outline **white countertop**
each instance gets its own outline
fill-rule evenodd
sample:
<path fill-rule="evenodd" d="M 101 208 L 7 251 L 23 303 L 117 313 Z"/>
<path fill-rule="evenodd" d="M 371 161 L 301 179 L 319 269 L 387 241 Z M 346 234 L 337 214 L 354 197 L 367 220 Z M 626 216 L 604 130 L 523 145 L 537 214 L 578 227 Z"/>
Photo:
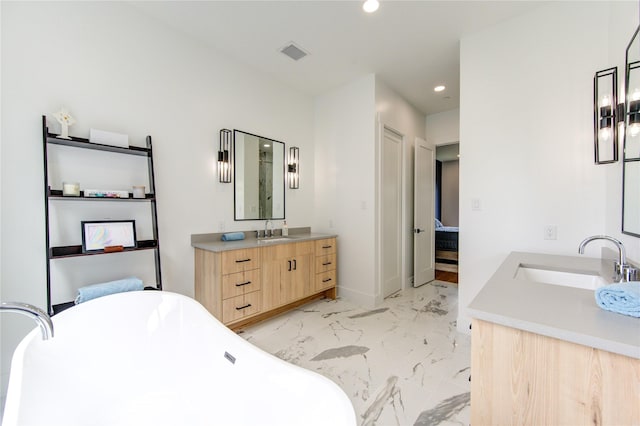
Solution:
<path fill-rule="evenodd" d="M 267 247 L 272 245 L 294 243 L 298 242 L 338 237 L 334 234 L 306 233 L 298 233 L 292 234 L 286 237 L 277 236 L 270 239 L 257 239 L 253 237 L 237 241 L 222 241 L 218 239 L 212 239 L 201 241 L 194 241 L 192 237 L 192 247 L 215 252 L 220 252 L 232 250 L 253 248 L 260 247 Z M 271 239 L 275 241 L 270 242 Z"/>
<path fill-rule="evenodd" d="M 609 271 L 603 271 L 602 261 L 596 258 L 517 252 L 512 252 L 505 260 L 468 307 L 470 315 L 475 318 L 514 328 L 628 356 L 640 360 L 640 319 L 603 310 L 596 305 L 593 291 L 514 278 L 520 264 L 551 267 L 596 273 L 611 281 Z"/>

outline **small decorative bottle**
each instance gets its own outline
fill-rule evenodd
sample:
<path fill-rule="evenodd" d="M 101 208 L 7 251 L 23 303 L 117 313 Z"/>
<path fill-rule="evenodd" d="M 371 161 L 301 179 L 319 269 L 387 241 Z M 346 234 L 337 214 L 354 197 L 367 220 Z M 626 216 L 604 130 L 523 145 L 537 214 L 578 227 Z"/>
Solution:
<path fill-rule="evenodd" d="M 282 236 L 288 236 L 288 227 L 286 221 L 286 220 L 283 221 L 282 230 Z"/>

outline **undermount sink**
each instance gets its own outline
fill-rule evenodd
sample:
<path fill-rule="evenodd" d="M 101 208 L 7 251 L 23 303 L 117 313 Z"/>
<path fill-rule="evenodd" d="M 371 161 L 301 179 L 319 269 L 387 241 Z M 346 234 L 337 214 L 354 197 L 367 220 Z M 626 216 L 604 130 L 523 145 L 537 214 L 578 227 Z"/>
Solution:
<path fill-rule="evenodd" d="M 270 243 L 287 241 L 293 239 L 290 237 L 271 237 L 273 238 L 260 239 L 259 238 L 258 243 Z"/>
<path fill-rule="evenodd" d="M 609 283 L 597 273 L 586 271 L 560 270 L 542 266 L 526 265 L 520 264 L 517 270 L 515 277 L 517 279 L 537 282 L 542 283 L 594 290 Z"/>

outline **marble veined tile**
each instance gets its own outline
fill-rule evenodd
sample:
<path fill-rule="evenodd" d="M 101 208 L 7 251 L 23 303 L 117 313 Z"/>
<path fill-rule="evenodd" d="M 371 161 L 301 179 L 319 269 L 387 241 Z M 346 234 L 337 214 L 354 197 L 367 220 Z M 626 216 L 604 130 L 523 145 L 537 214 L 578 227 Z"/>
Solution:
<path fill-rule="evenodd" d="M 416 288 L 410 288 L 385 299 L 383 303 L 374 309 L 364 309 L 343 300 L 319 300 L 280 316 L 247 329 L 241 334 L 246 340 L 284 360 L 317 372 L 336 382 L 352 400 L 360 425 L 468 425 L 470 416 L 470 336 L 456 332 L 455 322 L 457 315 L 457 288 L 437 281 Z"/>

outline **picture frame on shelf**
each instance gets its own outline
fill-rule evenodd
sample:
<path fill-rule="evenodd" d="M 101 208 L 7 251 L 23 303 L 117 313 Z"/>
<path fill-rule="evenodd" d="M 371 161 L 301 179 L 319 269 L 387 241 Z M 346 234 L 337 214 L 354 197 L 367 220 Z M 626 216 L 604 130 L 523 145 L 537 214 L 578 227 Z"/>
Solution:
<path fill-rule="evenodd" d="M 82 249 L 83 253 L 104 252 L 106 247 L 122 246 L 124 248 L 137 248 L 135 224 L 135 220 L 106 220 L 102 221 L 81 221 L 82 235 Z"/>

